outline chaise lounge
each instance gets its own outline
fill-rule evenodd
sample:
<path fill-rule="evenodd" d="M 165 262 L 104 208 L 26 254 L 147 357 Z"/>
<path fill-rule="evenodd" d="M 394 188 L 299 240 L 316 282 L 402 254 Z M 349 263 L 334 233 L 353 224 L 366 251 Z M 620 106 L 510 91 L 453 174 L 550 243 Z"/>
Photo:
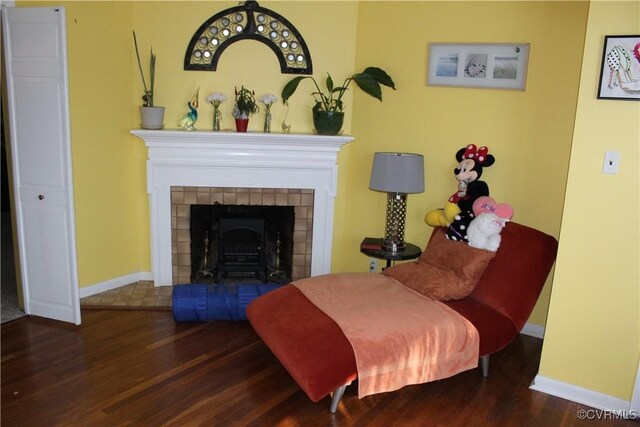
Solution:
<path fill-rule="evenodd" d="M 332 394 L 331 412 L 335 412 L 346 387 L 359 377 L 353 348 L 341 329 L 334 321 L 318 308 L 294 285 L 288 285 L 264 295 L 253 301 L 247 308 L 247 316 L 256 332 L 312 401 L 317 402 L 326 396 Z M 535 229 L 516 223 L 511 222 L 503 229 L 501 246 L 482 274 L 471 294 L 461 299 L 442 302 L 467 319 L 477 330 L 479 338 L 479 363 L 483 377 L 488 375 L 490 355 L 504 348 L 516 338 L 528 319 L 555 260 L 557 248 L 556 239 Z M 433 232 L 425 253 L 434 240 L 444 234 L 445 229 L 437 228 Z"/>

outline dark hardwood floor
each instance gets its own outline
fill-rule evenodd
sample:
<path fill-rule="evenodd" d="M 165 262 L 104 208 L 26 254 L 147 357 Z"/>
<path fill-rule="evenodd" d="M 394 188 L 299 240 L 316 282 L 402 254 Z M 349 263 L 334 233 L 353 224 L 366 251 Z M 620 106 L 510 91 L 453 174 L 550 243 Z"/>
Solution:
<path fill-rule="evenodd" d="M 492 357 L 490 377 L 484 380 L 476 369 L 442 381 L 407 387 L 395 392 L 358 399 L 355 384 L 348 388 L 337 413 L 329 413 L 329 397 L 315 405 L 308 399 L 255 334 L 248 322 L 175 323 L 170 311 L 83 310 L 81 327 L 34 317 L 26 317 L 1 325 L 1 422 L 3 426 L 116 426 L 120 425 L 177 426 L 450 426 L 569 426 L 639 425 L 632 421 L 580 421 L 577 416 L 578 410 L 590 408 L 528 389 L 537 371 L 542 343 L 537 339 L 522 335 L 506 349 Z"/>

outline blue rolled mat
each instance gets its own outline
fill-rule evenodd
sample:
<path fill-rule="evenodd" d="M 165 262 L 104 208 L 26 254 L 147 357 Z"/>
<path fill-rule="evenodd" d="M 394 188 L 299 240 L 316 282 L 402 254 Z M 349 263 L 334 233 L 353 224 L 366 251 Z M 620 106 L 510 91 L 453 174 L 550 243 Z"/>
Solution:
<path fill-rule="evenodd" d="M 220 320 L 246 320 L 246 308 L 249 303 L 259 296 L 282 286 L 278 284 L 266 283 L 268 284 L 244 284 L 228 285 L 216 284 L 212 285 L 206 284 L 194 284 L 176 285 L 173 289 L 172 301 L 174 318 L 176 322 Z"/>

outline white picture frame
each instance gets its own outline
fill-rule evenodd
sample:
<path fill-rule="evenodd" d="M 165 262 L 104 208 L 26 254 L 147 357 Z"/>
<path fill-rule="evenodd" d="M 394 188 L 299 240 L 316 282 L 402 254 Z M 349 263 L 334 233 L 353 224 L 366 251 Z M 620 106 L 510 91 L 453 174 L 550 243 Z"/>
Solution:
<path fill-rule="evenodd" d="M 487 88 L 525 91 L 525 87 L 530 43 L 510 44 L 502 43 L 498 44 L 478 43 L 461 44 L 449 43 L 430 43 L 429 48 L 427 72 L 427 84 L 431 86 L 445 86 Z"/>

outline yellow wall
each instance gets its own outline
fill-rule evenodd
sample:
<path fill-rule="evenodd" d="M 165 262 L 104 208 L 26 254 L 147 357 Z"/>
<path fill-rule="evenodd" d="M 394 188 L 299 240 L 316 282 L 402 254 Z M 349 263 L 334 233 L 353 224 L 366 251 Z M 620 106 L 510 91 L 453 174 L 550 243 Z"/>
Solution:
<path fill-rule="evenodd" d="M 68 20 L 69 66 L 74 177 L 80 285 L 87 285 L 138 271 L 148 271 L 150 267 L 148 222 L 144 162 L 146 154 L 142 148 L 137 146 L 129 134 L 133 106 L 130 100 L 134 87 L 131 77 L 131 4 L 126 2 L 74 2 L 67 4 Z"/>
<path fill-rule="evenodd" d="M 540 369 L 540 375 L 630 401 L 635 372 L 638 365 L 640 344 L 639 240 L 639 184 L 640 106 L 637 102 L 596 99 L 604 36 L 616 34 L 640 34 L 640 2 L 602 2 L 596 1 L 590 7 L 577 112 L 558 257 Z M 601 174 L 604 150 L 618 150 L 621 154 L 619 175 Z"/>
<path fill-rule="evenodd" d="M 224 92 L 229 99 L 220 107 L 223 114 L 222 128 L 236 129 L 231 115 L 234 87 L 244 86 L 255 91 L 257 97 L 268 92 L 280 97 L 281 88 L 295 75 L 281 74 L 279 63 L 274 53 L 263 43 L 251 40 L 242 41 L 231 45 L 221 55 L 216 72 L 183 70 L 184 55 L 191 38 L 200 25 L 210 17 L 224 9 L 238 5 L 238 1 L 193 2 L 174 1 L 133 2 L 133 27 L 137 34 L 139 46 L 143 53 L 145 64 L 148 57 L 148 47 L 152 44 L 157 57 L 157 83 L 155 104 L 166 106 L 165 127 L 176 128 L 180 118 L 188 111 L 186 105 L 196 89 L 200 88 L 200 102 L 198 128 L 212 129 L 212 107 L 206 101 L 206 97 L 213 92 Z M 314 76 L 323 78 L 328 71 L 337 80 L 353 71 L 355 54 L 355 32 L 357 21 L 357 2 L 291 2 L 259 1 L 260 6 L 268 8 L 287 18 L 300 32 L 308 45 L 312 57 Z M 303 82 L 290 102 L 290 110 L 286 121 L 292 125 L 292 132 L 307 133 L 312 131 L 311 110 L 313 103 L 311 82 Z M 272 131 L 279 131 L 286 111 L 280 99 L 272 108 L 273 120 Z M 143 90 L 137 67 L 133 69 L 134 87 L 133 102 L 138 103 Z M 262 131 L 263 114 L 259 113 L 250 120 L 249 131 Z M 345 133 L 350 131 L 350 111 L 346 118 Z"/>
<path fill-rule="evenodd" d="M 489 146 L 498 161 L 482 175 L 497 200 L 513 204 L 516 212 L 515 220 L 558 236 L 569 154 L 587 7 L 585 2 L 260 2 L 288 18 L 302 33 L 313 55 L 314 75 L 322 80 L 328 71 L 336 81 L 371 64 L 387 70 L 397 83 L 398 91 L 384 90 L 382 104 L 354 88 L 354 97 L 345 99 L 348 106 L 344 131 L 358 138 L 344 149 L 339 158 L 340 171 L 334 235 L 333 271 L 366 271 L 369 261 L 356 250 L 363 236 L 383 234 L 384 195 L 367 190 L 372 152 L 386 150 L 413 151 L 425 154 L 427 192 L 410 196 L 406 240 L 423 245 L 429 230 L 422 219 L 427 210 L 442 206 L 457 185 L 452 173 L 455 150 L 471 142 Z M 141 142 L 127 133 L 139 123 L 137 108 L 142 90 L 132 48 L 131 30 L 135 28 L 144 62 L 151 44 L 158 56 L 156 103 L 166 106 L 165 127 L 174 128 L 195 88 L 200 88 L 199 129 L 211 128 L 211 107 L 204 102 L 207 95 L 218 90 L 231 97 L 234 86 L 245 85 L 258 93 L 278 93 L 291 75 L 281 75 L 275 55 L 260 42 L 246 41 L 232 45 L 223 53 L 216 73 L 182 70 L 185 49 L 193 33 L 208 17 L 237 2 L 67 2 L 73 151 L 80 281 L 82 287 L 150 268 L 148 211 L 146 189 L 145 150 Z M 526 92 L 426 86 L 425 82 L 428 42 L 530 42 L 531 48 Z M 311 86 L 305 81 L 292 100 L 288 120 L 295 132 L 310 132 Z M 548 298 L 548 285 L 530 321 L 544 325 Z M 232 128 L 231 99 L 223 105 L 223 127 Z M 286 113 L 281 103 L 273 106 L 275 131 Z M 251 121 L 250 130 L 260 130 L 261 115 Z M 30 1 L 18 5 L 37 5 Z"/>
<path fill-rule="evenodd" d="M 337 225 L 342 225 L 335 240 L 333 266 L 336 271 L 366 270 L 369 261 L 355 250 L 363 236 L 383 234 L 386 195 L 367 190 L 373 152 L 378 151 L 404 151 L 425 154 L 426 191 L 422 194 L 409 195 L 406 240 L 423 246 L 431 229 L 422 220 L 428 210 L 443 206 L 457 186 L 452 170 L 456 165 L 455 152 L 469 143 L 488 146 L 497 159 L 495 165 L 485 169 L 482 179 L 489 184 L 492 196 L 499 201 L 509 203 L 515 208 L 515 221 L 537 228 L 557 237 L 559 233 L 572 133 L 587 8 L 585 2 L 369 2 L 360 4 L 356 69 L 368 65 L 377 65 L 388 71 L 396 82 L 397 91 L 384 91 L 382 104 L 358 91 L 355 96 L 353 132 L 358 141 L 348 148 L 350 166 L 342 172 L 346 191 L 340 194 L 348 208 L 338 211 Z M 446 42 L 531 43 L 526 91 L 516 91 L 426 86 L 426 72 L 429 42 Z M 548 284 L 530 321 L 544 326 L 548 300 Z M 395 23 L 391 29 L 384 23 Z"/>

